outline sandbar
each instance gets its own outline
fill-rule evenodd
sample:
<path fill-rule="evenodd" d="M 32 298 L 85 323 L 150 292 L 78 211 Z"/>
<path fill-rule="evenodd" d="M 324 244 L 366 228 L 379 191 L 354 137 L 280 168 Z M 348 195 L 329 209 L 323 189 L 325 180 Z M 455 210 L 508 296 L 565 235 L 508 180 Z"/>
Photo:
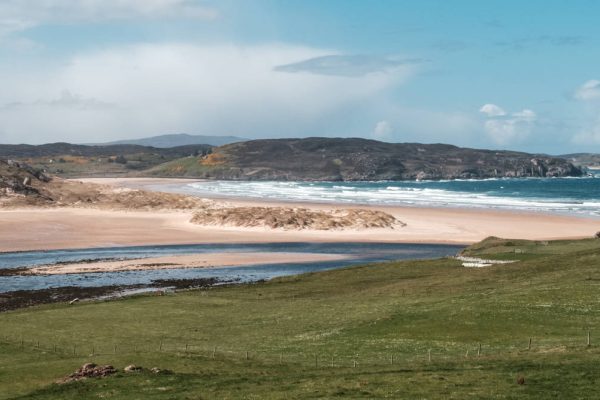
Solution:
<path fill-rule="evenodd" d="M 103 260 L 88 262 L 65 263 L 32 267 L 23 272 L 24 275 L 47 275 L 93 273 L 107 272 L 138 271 L 162 269 L 203 268 L 211 268 L 235 266 L 245 266 L 261 264 L 272 264 L 304 262 L 331 261 L 344 259 L 349 257 L 341 254 L 328 254 L 281 252 L 274 253 L 258 252 L 233 252 L 231 253 L 213 253 L 178 255 L 137 259 L 115 260 Z"/>

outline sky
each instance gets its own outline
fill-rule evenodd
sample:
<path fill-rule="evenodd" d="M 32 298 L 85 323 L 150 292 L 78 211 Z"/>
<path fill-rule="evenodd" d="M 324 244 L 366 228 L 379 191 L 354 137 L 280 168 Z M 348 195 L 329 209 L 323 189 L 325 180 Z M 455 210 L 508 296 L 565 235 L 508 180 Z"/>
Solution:
<path fill-rule="evenodd" d="M 471 1 L 467 0 L 363 0 L 0 0 L 0 143 L 99 142 L 172 133 L 239 136 L 249 138 L 304 137 L 309 136 L 362 137 L 393 142 L 447 143 L 478 148 L 508 149 L 555 154 L 575 152 L 600 152 L 600 50 L 600 0 Z"/>

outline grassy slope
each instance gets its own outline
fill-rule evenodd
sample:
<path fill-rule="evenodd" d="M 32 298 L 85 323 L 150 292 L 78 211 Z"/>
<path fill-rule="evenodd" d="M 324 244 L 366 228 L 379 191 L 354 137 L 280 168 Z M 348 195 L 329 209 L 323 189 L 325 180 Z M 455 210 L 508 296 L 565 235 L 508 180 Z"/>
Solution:
<path fill-rule="evenodd" d="M 179 293 L 162 297 L 145 296 L 116 301 L 71 306 L 56 305 L 0 314 L 0 370 L 0 399 L 32 393 L 29 398 L 53 399 L 86 398 L 318 398 L 325 397 L 498 398 L 591 398 L 600 377 L 600 346 L 586 347 L 586 334 L 590 328 L 594 345 L 600 324 L 597 289 L 600 282 L 599 241 L 537 243 L 490 240 L 466 253 L 487 257 L 516 258 L 528 261 L 481 269 L 467 269 L 451 260 L 388 263 L 281 279 L 262 284 Z M 122 367 L 129 363 L 173 369 L 174 375 L 135 374 L 62 385 L 49 384 L 88 360 Z M 526 376 L 526 385 L 515 384 L 518 375 Z M 482 343 L 482 357 L 476 357 L 478 343 Z M 532 348 L 527 351 L 528 338 L 533 337 Z M 388 360 L 392 354 L 396 358 L 393 366 Z M 162 339 L 163 352 L 157 351 Z M 432 362 L 427 360 L 431 348 Z"/>

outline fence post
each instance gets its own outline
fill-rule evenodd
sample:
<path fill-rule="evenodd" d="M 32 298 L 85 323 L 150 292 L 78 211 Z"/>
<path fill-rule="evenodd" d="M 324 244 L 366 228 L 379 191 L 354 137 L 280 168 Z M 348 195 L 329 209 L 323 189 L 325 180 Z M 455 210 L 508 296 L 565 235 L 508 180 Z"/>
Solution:
<path fill-rule="evenodd" d="M 529 339 L 528 346 L 528 350 L 532 349 L 531 348 L 532 340 L 531 336 Z"/>
<path fill-rule="evenodd" d="M 159 351 L 162 351 L 163 347 L 163 342 L 164 341 L 160 340 L 159 349 Z"/>
<path fill-rule="evenodd" d="M 216 353 L 217 347 L 215 346 L 213 350 L 212 357 L 212 359 L 215 359 L 216 355 Z"/>
<path fill-rule="evenodd" d="M 481 343 L 479 343 L 477 355 L 479 357 L 481 354 L 481 350 L 482 346 Z"/>
<path fill-rule="evenodd" d="M 249 353 L 247 350 L 245 354 L 245 359 L 248 360 L 249 360 Z"/>
<path fill-rule="evenodd" d="M 431 362 L 431 349 L 428 349 L 428 362 Z"/>
<path fill-rule="evenodd" d="M 590 347 L 591 345 L 591 333 L 588 329 L 587 336 L 587 346 Z"/>

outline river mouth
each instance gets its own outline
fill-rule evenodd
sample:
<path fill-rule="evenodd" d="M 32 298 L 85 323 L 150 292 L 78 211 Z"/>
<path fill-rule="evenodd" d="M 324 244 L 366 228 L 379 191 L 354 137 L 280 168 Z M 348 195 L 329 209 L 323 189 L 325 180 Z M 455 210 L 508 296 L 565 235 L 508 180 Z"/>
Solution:
<path fill-rule="evenodd" d="M 69 301 L 75 298 L 83 298 L 109 296 L 113 293 L 163 290 L 169 288 L 179 289 L 197 287 L 206 287 L 218 284 L 249 283 L 280 277 L 347 267 L 367 263 L 400 260 L 441 258 L 456 255 L 465 246 L 434 244 L 377 243 L 328 243 L 296 242 L 289 243 L 207 244 L 185 245 L 139 246 L 0 253 L 0 310 L 55 301 Z M 221 253 L 283 253 L 287 252 L 332 255 L 345 255 L 341 259 L 308 262 L 258 263 L 251 265 L 208 268 L 178 268 L 129 271 L 82 273 L 49 275 L 27 275 L 21 273 L 35 266 L 71 263 L 121 259 L 140 259 L 163 256 Z M 12 302 L 15 306 L 6 306 Z"/>

